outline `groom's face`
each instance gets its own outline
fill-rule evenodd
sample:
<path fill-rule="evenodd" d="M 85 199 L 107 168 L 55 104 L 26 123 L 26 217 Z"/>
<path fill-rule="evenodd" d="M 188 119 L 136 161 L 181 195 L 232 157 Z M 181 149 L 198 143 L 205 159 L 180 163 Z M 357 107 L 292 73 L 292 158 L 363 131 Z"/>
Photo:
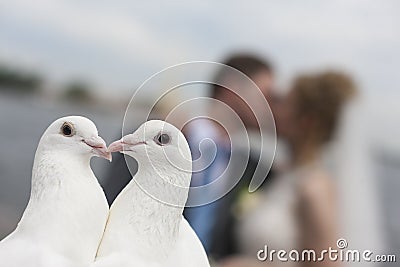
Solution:
<path fill-rule="evenodd" d="M 260 114 L 265 107 L 259 105 L 264 105 L 263 101 L 260 101 L 260 92 L 263 97 L 269 102 L 270 98 L 270 94 L 273 86 L 273 76 L 269 71 L 261 70 L 250 77 L 259 89 L 254 87 L 250 88 L 240 88 L 239 92 L 240 96 L 238 96 L 234 93 L 224 89 L 225 95 L 221 100 L 230 106 L 240 117 L 247 128 L 251 128 L 256 129 L 259 127 L 255 116 L 253 115 L 256 113 Z M 247 103 L 242 99 L 246 99 Z"/>

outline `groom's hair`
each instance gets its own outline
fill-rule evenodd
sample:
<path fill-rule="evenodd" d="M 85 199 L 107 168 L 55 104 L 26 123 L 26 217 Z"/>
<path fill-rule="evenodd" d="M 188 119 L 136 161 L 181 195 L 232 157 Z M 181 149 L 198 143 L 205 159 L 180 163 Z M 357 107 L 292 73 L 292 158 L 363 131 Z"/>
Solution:
<path fill-rule="evenodd" d="M 247 76 L 252 79 L 254 75 L 258 74 L 260 71 L 264 71 L 270 74 L 274 73 L 273 72 L 273 68 L 271 63 L 266 60 L 262 60 L 261 58 L 251 54 L 235 54 L 224 60 L 223 64 L 231 67 L 241 72 Z M 221 70 L 217 72 L 214 78 L 215 84 L 211 84 L 211 90 L 210 94 L 212 98 L 216 98 L 217 99 L 223 90 L 227 90 L 223 87 L 218 85 L 227 73 L 229 70 L 227 72 L 226 68 L 221 68 Z"/>

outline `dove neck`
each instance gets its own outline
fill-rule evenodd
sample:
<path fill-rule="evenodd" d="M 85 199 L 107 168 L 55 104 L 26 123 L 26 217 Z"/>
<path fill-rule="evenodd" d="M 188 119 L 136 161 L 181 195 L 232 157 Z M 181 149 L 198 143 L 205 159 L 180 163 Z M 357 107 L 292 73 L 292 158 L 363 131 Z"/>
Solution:
<path fill-rule="evenodd" d="M 90 157 L 71 155 L 67 153 L 57 153 L 53 151 L 45 151 L 37 150 L 32 171 L 32 182 L 30 200 L 16 231 L 34 240 L 39 240 L 43 245 L 51 247 L 53 250 L 75 259 L 84 261 L 92 259 L 96 252 L 96 244 L 101 236 L 96 236 L 96 231 L 101 233 L 103 229 L 95 229 L 94 225 L 100 225 L 99 228 L 103 227 L 100 222 L 105 221 L 108 208 L 104 195 L 100 186 L 90 167 Z M 76 245 L 75 240 L 84 240 L 88 246 L 83 249 Z M 89 249 L 89 244 L 95 247 Z"/>
<path fill-rule="evenodd" d="M 165 213 L 171 213 L 173 214 L 182 215 L 185 203 L 186 203 L 188 195 L 188 188 L 183 185 L 179 185 L 178 180 L 183 180 L 184 177 L 180 179 L 176 179 L 179 174 L 173 175 L 171 171 L 167 169 L 165 170 L 156 170 L 153 168 L 140 168 L 140 164 L 139 166 L 138 171 L 132 180 L 130 186 L 132 191 L 136 193 L 140 191 L 146 194 L 145 201 L 146 199 L 146 204 L 158 211 Z M 170 178 L 172 175 L 174 179 Z"/>
<path fill-rule="evenodd" d="M 159 254 L 158 256 L 162 257 L 164 252 L 169 251 L 176 241 L 178 237 L 180 224 L 182 219 L 183 206 L 175 206 L 169 205 L 157 199 L 158 194 L 175 194 L 176 199 L 184 203 L 187 198 L 187 193 L 177 197 L 176 192 L 170 191 L 166 187 L 164 182 L 160 182 L 156 173 L 143 170 L 140 168 L 135 176 L 117 198 L 111 208 L 110 217 L 107 228 L 105 238 L 111 239 L 114 247 L 104 250 L 115 251 L 128 251 L 132 255 L 142 255 L 145 257 L 154 257 L 154 248 Z M 109 243 L 105 239 L 104 243 Z"/>
<path fill-rule="evenodd" d="M 72 151 L 62 151 L 56 150 L 46 147 L 39 147 L 35 155 L 34 165 L 33 172 L 40 170 L 39 166 L 43 167 L 50 167 L 58 169 L 62 169 L 71 170 L 75 173 L 78 170 L 86 171 L 91 170 L 90 166 L 90 162 L 92 155 L 88 153 L 79 154 Z M 75 170 L 72 168 L 79 168 Z M 35 166 L 38 166 L 36 169 Z"/>

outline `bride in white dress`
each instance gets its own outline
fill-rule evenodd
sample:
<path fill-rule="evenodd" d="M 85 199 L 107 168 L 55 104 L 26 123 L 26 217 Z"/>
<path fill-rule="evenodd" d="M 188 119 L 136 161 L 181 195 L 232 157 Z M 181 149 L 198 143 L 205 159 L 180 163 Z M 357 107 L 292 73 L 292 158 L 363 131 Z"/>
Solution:
<path fill-rule="evenodd" d="M 367 233 L 356 233 L 355 225 L 360 225 L 360 220 L 367 220 L 371 230 L 377 225 L 369 212 L 359 212 L 375 203 L 372 199 L 363 206 L 354 203 L 355 195 L 359 194 L 359 198 L 364 200 L 370 198 L 368 180 L 363 181 L 361 188 L 356 185 L 349 188 L 353 182 L 343 179 L 353 179 L 352 175 L 359 176 L 355 166 L 345 172 L 337 165 L 349 165 L 348 162 L 353 162 L 350 156 L 341 155 L 339 160 L 326 151 L 334 151 L 338 157 L 338 145 L 332 145 L 337 138 L 344 110 L 356 94 L 356 89 L 351 79 L 347 75 L 337 72 L 324 72 L 311 75 L 300 76 L 295 81 L 290 91 L 277 107 L 276 116 L 278 136 L 286 140 L 291 155 L 289 167 L 278 177 L 266 185 L 265 189 L 248 196 L 242 203 L 238 213 L 237 238 L 241 254 L 224 261 L 221 265 L 225 267 L 254 266 L 344 266 L 344 262 L 326 260 L 317 262 L 297 262 L 289 260 L 284 262 L 278 260 L 276 254 L 272 262 L 270 257 L 265 261 L 258 260 L 256 255 L 259 251 L 268 247 L 268 253 L 272 250 L 284 250 L 288 252 L 295 249 L 300 252 L 306 249 L 316 250 L 318 256 L 321 251 L 330 247 L 337 250 L 337 239 L 345 237 L 350 239 L 349 247 L 356 250 Z M 375 230 L 367 231 L 376 246 L 378 238 Z M 339 198 L 347 198 L 350 202 L 344 203 Z M 353 177 L 358 181 L 361 177 Z M 360 227 L 364 230 L 369 227 Z"/>

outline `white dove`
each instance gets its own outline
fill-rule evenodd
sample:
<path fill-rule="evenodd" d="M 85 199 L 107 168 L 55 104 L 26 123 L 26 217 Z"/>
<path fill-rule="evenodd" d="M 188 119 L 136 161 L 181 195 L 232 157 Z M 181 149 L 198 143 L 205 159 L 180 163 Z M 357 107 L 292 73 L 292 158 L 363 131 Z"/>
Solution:
<path fill-rule="evenodd" d="M 187 200 L 191 177 L 191 169 L 192 165 L 190 149 L 184 136 L 177 128 L 163 121 L 153 120 L 145 123 L 132 134 L 127 135 L 109 146 L 109 151 L 114 152 L 119 151 L 136 159 L 138 163 L 138 171 L 136 175 L 117 197 L 110 209 L 110 215 L 94 266 L 148 267 L 152 266 L 157 267 L 161 266 L 165 267 L 196 266 L 200 267 L 209 266 L 207 256 L 199 239 L 182 214 L 184 206 Z"/>
<path fill-rule="evenodd" d="M 98 131 L 93 122 L 86 118 L 77 116 L 71 116 L 58 119 L 50 125 L 41 138 L 35 156 L 32 172 L 32 182 L 29 202 L 21 219 L 15 231 L 0 242 L 0 267 L 20 267 L 24 266 L 41 267 L 87 266 L 94 261 L 99 244 L 107 221 L 109 208 L 104 193 L 90 167 L 90 160 L 92 156 L 98 156 L 111 160 L 111 154 L 107 150 L 104 140 L 98 136 Z"/>

